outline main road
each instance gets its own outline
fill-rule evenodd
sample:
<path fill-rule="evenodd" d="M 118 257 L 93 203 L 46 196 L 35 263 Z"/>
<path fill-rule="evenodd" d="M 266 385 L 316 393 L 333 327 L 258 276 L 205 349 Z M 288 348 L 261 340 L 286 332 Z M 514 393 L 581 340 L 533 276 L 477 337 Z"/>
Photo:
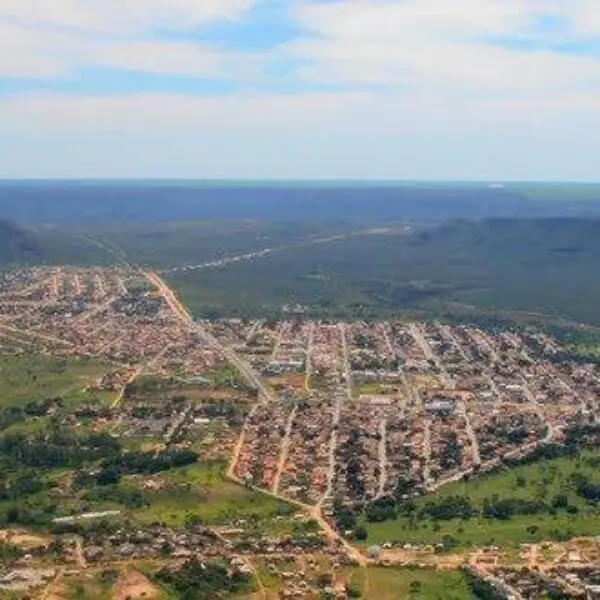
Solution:
<path fill-rule="evenodd" d="M 200 324 L 194 321 L 191 315 L 178 299 L 170 288 L 161 277 L 154 272 L 149 271 L 144 273 L 147 279 L 158 289 L 161 296 L 174 313 L 197 331 L 204 339 L 208 345 L 213 347 L 220 351 L 239 371 L 244 377 L 262 396 L 264 400 L 275 401 L 275 398 L 261 380 L 255 371 L 230 348 L 221 343 Z"/>

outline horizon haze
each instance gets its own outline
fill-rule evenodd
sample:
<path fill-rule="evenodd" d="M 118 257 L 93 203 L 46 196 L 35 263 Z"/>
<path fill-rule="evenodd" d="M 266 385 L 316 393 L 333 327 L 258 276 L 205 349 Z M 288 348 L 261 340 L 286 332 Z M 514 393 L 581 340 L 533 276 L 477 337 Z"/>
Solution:
<path fill-rule="evenodd" d="M 163 0 L 96 3 L 78 0 L 0 0 L 0 178 L 255 179 L 326 179 L 460 181 L 597 181 L 598 130 L 600 126 L 600 11 L 593 0 L 461 0 L 449 6 L 445 0 L 296 0 L 290 3 L 273 0 Z"/>

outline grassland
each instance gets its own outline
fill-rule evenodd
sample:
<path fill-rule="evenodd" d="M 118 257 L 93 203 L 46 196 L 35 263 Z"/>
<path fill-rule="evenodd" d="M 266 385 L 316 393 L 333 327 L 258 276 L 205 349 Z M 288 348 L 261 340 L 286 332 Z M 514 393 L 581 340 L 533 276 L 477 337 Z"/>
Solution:
<path fill-rule="evenodd" d="M 243 387 L 246 385 L 244 380 L 240 375 L 236 368 L 228 363 L 202 374 L 210 383 L 210 385 L 213 389 L 226 387 Z"/>
<path fill-rule="evenodd" d="M 442 542 L 447 535 L 463 546 L 496 545 L 506 547 L 514 547 L 522 543 L 579 536 L 600 535 L 600 508 L 578 496 L 570 479 L 573 474 L 580 473 L 596 483 L 600 480 L 597 469 L 597 462 L 600 452 L 595 450 L 586 450 L 575 456 L 543 461 L 536 463 L 446 486 L 434 494 L 419 499 L 415 502 L 417 511 L 430 502 L 454 496 L 466 496 L 474 507 L 481 509 L 485 500 L 517 498 L 522 500 L 541 501 L 550 504 L 556 495 L 565 495 L 573 513 L 561 510 L 538 514 L 515 516 L 506 520 L 488 519 L 478 515 L 469 519 L 433 520 L 400 516 L 395 520 L 379 523 L 366 523 L 368 534 L 367 544 L 390 542 L 433 544 Z"/>
<path fill-rule="evenodd" d="M 394 600 L 402 598 L 409 600 L 466 600 L 474 598 L 460 572 L 447 572 L 424 569 L 395 569 L 374 567 L 367 570 L 363 595 L 366 599 L 373 598 L 379 600 Z"/>
<path fill-rule="evenodd" d="M 183 526 L 190 520 L 203 522 L 210 525 L 232 525 L 244 521 L 244 529 L 277 536 L 290 534 L 300 527 L 307 527 L 311 524 L 300 524 L 293 517 L 295 509 L 287 503 L 228 481 L 225 477 L 225 465 L 220 462 L 209 462 L 173 470 L 152 476 L 152 481 L 158 484 L 158 489 L 147 489 L 141 484 L 151 479 L 147 476 L 126 476 L 116 485 L 87 487 L 81 490 L 72 489 L 70 484 L 72 471 L 65 469 L 48 470 L 40 478 L 48 485 L 66 490 L 58 505 L 48 494 L 46 489 L 22 499 L 19 504 L 21 508 L 38 515 L 67 516 L 95 511 L 120 510 L 122 519 L 145 524 L 159 522 L 169 526 Z M 0 501 L 0 515 L 14 507 L 14 501 Z M 48 524 L 45 520 L 39 523 L 28 523 L 30 527 L 46 528 Z"/>
<path fill-rule="evenodd" d="M 10 356 L 0 355 L 0 406 L 12 406 L 21 405 L 31 401 L 35 401 L 58 396 L 67 396 L 84 388 L 88 382 L 103 372 L 103 367 L 100 363 L 85 359 L 68 359 L 26 354 L 28 355 Z"/>
<path fill-rule="evenodd" d="M 286 503 L 228 481 L 225 476 L 225 465 L 219 461 L 210 463 L 201 463 L 166 473 L 161 478 L 166 484 L 163 489 L 148 495 L 151 505 L 134 513 L 135 519 L 141 522 L 163 522 L 169 525 L 183 525 L 186 519 L 193 516 L 209 524 L 224 524 L 239 520 L 247 520 L 269 529 L 276 517 L 290 514 L 294 510 Z M 176 493 L 177 502 L 172 501 Z"/>
<path fill-rule="evenodd" d="M 292 561 L 280 561 L 278 565 L 281 572 L 293 572 L 301 569 L 306 575 L 307 580 L 313 583 L 325 574 L 332 573 L 332 585 L 345 584 L 352 593 L 365 600 L 469 600 L 474 598 L 462 574 L 458 571 L 437 571 L 432 569 L 375 567 L 361 568 L 346 567 L 332 572 L 331 566 L 326 557 L 316 557 L 315 562 L 299 564 Z M 255 561 L 255 567 L 261 582 L 267 593 L 267 598 L 278 598 L 282 587 L 282 581 L 275 575 L 271 574 L 261 561 Z M 315 595 L 314 598 L 325 597 Z"/>

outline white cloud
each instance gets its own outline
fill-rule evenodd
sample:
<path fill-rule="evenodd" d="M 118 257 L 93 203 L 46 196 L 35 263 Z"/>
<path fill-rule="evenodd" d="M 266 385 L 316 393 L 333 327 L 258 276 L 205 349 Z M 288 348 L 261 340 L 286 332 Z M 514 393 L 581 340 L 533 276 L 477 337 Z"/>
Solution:
<path fill-rule="evenodd" d="M 221 80 L 231 80 L 260 79 L 262 67 L 265 57 L 255 53 L 245 53 L 218 51 L 189 42 L 171 42 L 149 41 L 147 42 L 118 42 L 91 44 L 82 48 L 81 59 L 86 66 L 98 66 L 147 73 L 153 73 L 194 77 L 208 77 Z"/>
<path fill-rule="evenodd" d="M 560 15 L 570 21 L 573 35 L 597 38 L 600 34 L 600 4 L 595 0 L 567 0 L 561 4 L 560 11 Z"/>
<path fill-rule="evenodd" d="M 549 16 L 564 22 L 563 42 L 583 42 L 600 37 L 600 1 L 591 0 L 289 0 L 290 14 L 303 33 L 269 55 L 227 50 L 225 43 L 212 47 L 158 36 L 165 30 L 186 31 L 224 19 L 239 19 L 255 0 L 0 0 L 0 76 L 55 79 L 70 77 L 75 83 L 86 68 L 99 67 L 168 75 L 182 75 L 249 83 L 264 91 L 201 96 L 177 94 L 137 94 L 108 96 L 27 94 L 0 98 L 0 137 L 6 142 L 0 150 L 0 166 L 4 174 L 130 176 L 431 177 L 552 177 L 593 178 L 596 167 L 592 160 L 600 151 L 594 132 L 600 128 L 600 60 L 592 55 L 561 54 L 548 49 L 558 32 L 539 24 Z M 269 93 L 268 63 L 297 65 L 288 80 L 301 92 L 284 94 Z M 536 50 L 490 43 L 490 38 L 527 40 Z M 343 91 L 317 92 L 332 83 L 345 85 Z"/>
<path fill-rule="evenodd" d="M 201 134 L 222 132 L 227 134 L 268 132 L 281 134 L 290 131 L 303 132 L 307 127 L 326 126 L 330 132 L 340 132 L 355 118 L 359 117 L 372 100 L 372 96 L 364 93 L 310 93 L 288 94 L 241 93 L 224 96 L 205 97 L 169 94 L 140 94 L 116 97 L 55 95 L 43 96 L 23 96 L 0 99 L 0 126 L 31 132 L 45 131 L 88 134 L 121 132 L 125 133 L 160 132 L 173 134 L 190 133 Z"/>
<path fill-rule="evenodd" d="M 417 93 L 390 93 L 331 93 L 276 94 L 238 93 L 220 97 L 164 95 L 137 95 L 129 97 L 32 96 L 0 99 L 0 176 L 77 177 L 142 177 L 407 178 L 465 179 L 483 177 L 495 179 L 597 178 L 597 157 L 600 145 L 596 132 L 600 127 L 599 98 L 568 92 L 560 103 L 553 99 L 545 105 L 528 98 L 513 99 L 502 97 L 462 100 L 451 95 L 441 98 L 423 97 Z"/>
<path fill-rule="evenodd" d="M 40 33 L 21 26 L 0 21 L 0 77 L 11 77 L 15 78 L 26 77 L 53 78 L 62 76 L 68 68 L 69 60 L 67 56 L 72 49 L 72 41 L 70 37 L 55 33 Z"/>
<path fill-rule="evenodd" d="M 452 85 L 467 86 L 471 89 L 525 91 L 546 90 L 558 87 L 600 84 L 600 59 L 588 56 L 562 54 L 542 49 L 518 49 L 490 43 L 492 40 L 518 38 L 539 42 L 557 42 L 556 33 L 542 28 L 541 20 L 550 17 L 566 20 L 572 41 L 577 40 L 587 23 L 586 34 L 600 34 L 600 27 L 595 31 L 586 15 L 600 15 L 600 7 L 588 0 L 462 0 L 456 3 L 445 0 L 348 0 L 333 2 L 310 2 L 297 5 L 294 14 L 296 21 L 306 32 L 303 37 L 287 45 L 287 53 L 308 63 L 297 74 L 309 80 L 364 84 L 373 83 L 442 88 Z"/>
<path fill-rule="evenodd" d="M 50 135 L 167 135 L 171 136 L 196 135 L 201 143 L 203 136 L 264 136 L 280 139 L 283 150 L 286 140 L 297 136 L 317 139 L 353 136 L 367 140 L 402 140 L 421 136 L 454 138 L 459 145 L 463 138 L 479 136 L 493 140 L 500 132 L 515 131 L 526 135 L 550 135 L 554 132 L 579 132 L 600 127 L 600 92 L 586 93 L 565 90 L 560 97 L 554 96 L 541 103 L 540 97 L 492 95 L 485 97 L 465 97 L 459 91 L 439 97 L 416 91 L 381 94 L 373 91 L 282 93 L 238 92 L 225 95 L 203 96 L 176 94 L 139 94 L 115 96 L 49 95 L 30 94 L 0 99 L 0 131 L 33 134 L 42 131 Z"/>
<path fill-rule="evenodd" d="M 102 67 L 147 73 L 196 77 L 207 77 L 223 80 L 259 79 L 262 65 L 267 58 L 255 53 L 228 52 L 184 41 L 139 40 L 135 39 L 106 39 L 89 38 L 80 34 L 51 31 L 35 32 L 17 25 L 0 23 L 0 77 L 50 79 L 73 78 L 81 70 L 92 67 Z"/>
<path fill-rule="evenodd" d="M 177 41 L 156 37 L 155 32 L 169 30 L 176 32 L 186 31 L 218 20 L 240 18 L 257 0 L 0 0 L 0 77 L 25 78 L 57 78 L 75 76 L 80 69 L 99 66 L 153 73 L 198 77 L 209 76 L 220 78 L 246 78 L 252 71 L 256 75 L 259 56 L 200 46 L 191 42 Z"/>
<path fill-rule="evenodd" d="M 254 4 L 257 0 L 0 0 L 0 16 L 40 27 L 48 27 L 74 29 L 111 35 L 161 29 L 188 29 L 220 19 L 238 18 Z"/>

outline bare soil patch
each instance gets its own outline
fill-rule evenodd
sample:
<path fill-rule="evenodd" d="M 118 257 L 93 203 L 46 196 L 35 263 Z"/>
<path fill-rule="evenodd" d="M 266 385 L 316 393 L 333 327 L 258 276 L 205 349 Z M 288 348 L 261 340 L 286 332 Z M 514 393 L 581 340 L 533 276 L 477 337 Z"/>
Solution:
<path fill-rule="evenodd" d="M 0 530 L 0 541 L 14 545 L 26 550 L 35 549 L 47 545 L 49 540 L 44 537 L 32 534 L 28 532 L 17 530 Z"/>
<path fill-rule="evenodd" d="M 114 589 L 114 600 L 148 600 L 160 597 L 160 590 L 147 579 L 144 575 L 137 571 L 132 570 L 121 576 Z"/>

